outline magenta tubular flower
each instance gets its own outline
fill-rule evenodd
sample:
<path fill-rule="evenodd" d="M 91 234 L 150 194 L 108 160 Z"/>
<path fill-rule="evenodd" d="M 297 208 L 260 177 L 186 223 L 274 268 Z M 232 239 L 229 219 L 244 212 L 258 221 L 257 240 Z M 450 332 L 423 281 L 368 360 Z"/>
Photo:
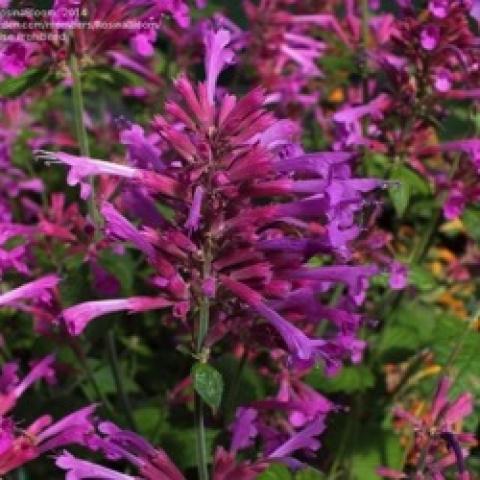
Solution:
<path fill-rule="evenodd" d="M 9 306 L 13 307 L 25 301 L 33 301 L 37 300 L 48 301 L 51 295 L 51 290 L 56 287 L 60 280 L 58 276 L 54 275 L 48 275 L 23 285 L 0 295 L 0 307 Z"/>
<path fill-rule="evenodd" d="M 77 458 L 65 451 L 62 455 L 57 458 L 56 465 L 61 469 L 67 471 L 67 480 L 89 480 L 93 478 L 104 480 L 136 480 L 139 478 L 112 470 L 112 469 L 105 467 L 83 460 Z"/>
<path fill-rule="evenodd" d="M 122 430 L 112 423 L 106 422 L 97 426 L 101 434 L 91 441 L 90 446 L 95 450 L 100 450 L 108 458 L 115 461 L 124 460 L 128 461 L 138 469 L 139 475 L 134 477 L 76 458 L 66 452 L 57 459 L 56 465 L 64 470 L 68 471 L 67 479 L 72 478 L 80 480 L 97 478 L 107 480 L 186 480 L 162 449 L 156 449 L 140 436 L 134 433 Z"/>
<path fill-rule="evenodd" d="M 181 195 L 180 186 L 177 181 L 169 177 L 154 172 L 100 160 L 70 155 L 65 153 L 61 153 L 38 151 L 37 157 L 46 161 L 54 161 L 68 165 L 70 169 L 67 181 L 68 185 L 73 186 L 80 184 L 83 199 L 89 198 L 90 192 L 90 186 L 83 180 L 89 177 L 99 175 L 108 175 L 127 179 L 136 184 L 143 186 L 156 192 L 175 197 Z"/>
<path fill-rule="evenodd" d="M 52 418 L 47 415 L 40 417 L 18 436 L 15 435 L 17 430 L 12 420 L 3 419 L 2 424 L 3 435 L 0 451 L 0 476 L 8 473 L 53 449 L 75 444 L 89 447 L 94 431 L 94 427 L 91 418 L 96 406 L 88 406 L 65 417 L 56 423 L 52 424 Z"/>
<path fill-rule="evenodd" d="M 163 309 L 172 305 L 173 303 L 164 298 L 148 297 L 132 297 L 124 299 L 116 299 L 85 302 L 66 309 L 61 314 L 66 324 L 68 332 L 72 335 L 80 335 L 90 322 L 94 319 L 100 316 L 111 313 L 125 311 L 132 313 L 141 312 L 158 309 Z"/>
<path fill-rule="evenodd" d="M 3 416 L 13 408 L 18 400 L 28 388 L 29 388 L 36 382 L 43 378 L 51 380 L 53 371 L 52 366 L 54 359 L 54 355 L 49 355 L 36 364 L 24 378 L 20 381 L 17 375 L 18 364 L 14 362 L 5 364 L 2 369 L 0 376 L 0 416 Z"/>

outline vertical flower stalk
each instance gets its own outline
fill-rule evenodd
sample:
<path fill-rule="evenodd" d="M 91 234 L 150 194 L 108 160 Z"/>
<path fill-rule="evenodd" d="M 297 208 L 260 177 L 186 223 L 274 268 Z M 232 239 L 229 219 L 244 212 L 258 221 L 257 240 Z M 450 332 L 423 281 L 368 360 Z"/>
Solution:
<path fill-rule="evenodd" d="M 196 444 L 198 472 L 200 480 L 208 480 L 209 476 L 208 471 L 208 455 L 206 441 L 206 434 L 204 416 L 204 410 L 205 406 L 203 401 L 196 392 L 194 402 L 195 416 Z M 203 290 L 199 308 L 199 318 L 197 332 L 197 340 L 196 344 L 197 354 L 202 361 L 207 361 L 204 349 L 204 342 L 208 332 L 210 320 L 210 302 L 206 291 Z M 211 273 L 212 244 L 210 238 L 206 238 L 203 247 L 203 283 L 207 282 L 210 277 Z"/>
<path fill-rule="evenodd" d="M 357 336 L 363 320 L 355 311 L 363 303 L 370 278 L 378 273 L 377 267 L 354 265 L 350 243 L 362 233 L 356 221 L 366 202 L 365 196 L 383 185 L 375 178 L 352 178 L 352 155 L 343 151 L 306 153 L 297 142 L 299 134 L 296 124 L 287 120 L 278 120 L 265 106 L 268 98 L 260 87 L 238 98 L 217 87 L 217 80 L 222 70 L 232 63 L 231 36 L 226 29 L 205 31 L 206 62 L 206 81 L 194 85 L 184 74 L 174 82 L 178 100 L 167 100 L 164 114 L 155 116 L 151 126 L 162 143 L 162 154 L 159 159 L 139 129 L 128 131 L 137 144 L 147 146 L 145 158 L 129 157 L 127 165 L 63 153 L 39 152 L 41 158 L 65 164 L 69 168 L 68 185 L 80 185 L 86 199 L 90 192 L 83 180 L 90 176 L 103 175 L 122 179 L 123 196 L 136 190 L 135 209 L 124 213 L 140 217 L 136 225 L 116 209 L 126 205 L 104 203 L 101 210 L 106 226 L 106 240 L 127 242 L 142 252 L 153 271 L 152 284 L 160 289 L 158 296 L 88 301 L 65 309 L 61 315 L 70 334 L 78 335 L 98 316 L 124 311 L 134 313 L 157 309 L 171 309 L 170 319 L 178 319 L 190 329 L 195 357 L 202 363 L 210 362 L 210 349 L 221 341 L 240 340 L 270 352 L 274 344 L 285 370 L 304 371 L 321 362 L 327 375 L 337 374 L 345 361 L 359 363 L 365 344 Z M 323 429 L 323 418 L 316 409 L 299 414 L 303 421 L 274 430 L 276 448 L 273 454 L 266 433 L 271 431 L 267 421 L 260 435 L 265 435 L 265 458 L 287 457 L 295 450 L 317 450 L 320 444 L 315 438 Z M 207 411 L 197 395 L 194 406 L 199 479 L 208 480 L 210 456 L 207 450 L 205 419 Z M 326 308 L 318 298 L 339 283 L 345 284 L 341 302 Z M 144 215 L 157 200 L 171 209 L 173 219 Z M 315 267 L 309 261 L 321 253 L 331 253 L 334 264 Z M 325 337 L 316 336 L 316 328 L 320 318 L 330 323 Z M 265 345 L 265 334 L 270 336 L 270 343 Z"/>
<path fill-rule="evenodd" d="M 84 105 L 82 84 L 80 67 L 76 53 L 72 51 L 70 59 L 70 68 L 72 79 L 72 96 L 74 112 L 74 118 L 77 141 L 78 141 L 80 153 L 82 157 L 90 157 L 90 152 L 88 136 L 84 122 Z M 91 219 L 97 228 L 100 224 L 100 216 L 95 201 L 95 180 L 93 176 L 90 179 L 90 183 L 91 193 L 88 204 L 89 212 Z M 96 232 L 98 231 L 96 227 Z"/>

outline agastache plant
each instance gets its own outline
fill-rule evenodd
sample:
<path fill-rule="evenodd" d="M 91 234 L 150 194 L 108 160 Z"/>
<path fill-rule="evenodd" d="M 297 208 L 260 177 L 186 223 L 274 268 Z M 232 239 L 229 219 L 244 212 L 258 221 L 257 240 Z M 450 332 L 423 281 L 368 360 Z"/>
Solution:
<path fill-rule="evenodd" d="M 82 198 L 94 195 L 86 182 L 91 176 L 108 175 L 125 181 L 124 193 L 130 212 L 140 212 L 140 226 L 134 224 L 110 203 L 102 203 L 100 210 L 108 238 L 130 243 L 142 252 L 155 272 L 154 282 L 159 289 L 158 296 L 90 301 L 63 310 L 62 317 L 69 332 L 77 336 L 97 317 L 111 312 L 168 309 L 182 322 L 186 322 L 192 333 L 191 348 L 201 363 L 207 363 L 223 323 L 228 319 L 234 331 L 257 323 L 269 325 L 275 333 L 275 345 L 286 353 L 284 360 L 289 368 L 310 368 L 318 363 L 323 364 L 328 375 L 337 373 L 344 361 L 360 362 L 365 343 L 357 337 L 362 321 L 354 310 L 363 303 L 370 278 L 378 272 L 376 266 L 359 266 L 347 263 L 350 256 L 349 244 L 361 234 L 356 215 L 363 209 L 366 195 L 383 185 L 379 180 L 352 178 L 351 154 L 342 152 L 305 153 L 297 141 L 297 127 L 287 120 L 278 120 L 264 106 L 266 98 L 262 89 L 254 89 L 239 99 L 217 88 L 219 74 L 233 59 L 228 30 L 208 30 L 205 37 L 205 59 L 206 81 L 195 85 L 184 74 L 175 81 L 175 88 L 183 102 L 167 101 L 164 115 L 156 115 L 151 125 L 161 138 L 161 153 L 149 145 L 140 128 L 129 127 L 129 165 L 53 152 L 40 152 L 39 156 L 47 160 L 63 163 L 69 170 L 69 185 L 82 185 Z M 284 438 L 274 450 L 265 452 L 267 460 L 284 459 L 300 448 L 317 449 L 319 444 L 312 438 L 323 431 L 323 420 L 312 411 L 299 425 L 303 429 Z M 203 400 L 197 395 L 196 408 L 200 478 L 208 478 L 203 419 Z M 344 284 L 345 293 L 342 303 L 326 308 L 317 298 L 337 284 Z M 157 219 L 145 216 L 157 199 L 172 212 L 173 217 Z M 321 252 L 342 263 L 313 267 L 308 260 Z M 315 328 L 322 317 L 331 321 L 329 333 L 323 337 L 315 336 Z M 64 469 L 73 464 L 68 456 L 58 462 Z"/>
<path fill-rule="evenodd" d="M 478 466 L 478 423 L 478 297 L 480 198 L 479 36 L 480 2 L 476 0 L 124 0 L 52 0 L 32 9 L 32 2 L 0 0 L 0 477 L 8 479 L 127 480 L 170 480 L 341 479 L 474 480 Z"/>

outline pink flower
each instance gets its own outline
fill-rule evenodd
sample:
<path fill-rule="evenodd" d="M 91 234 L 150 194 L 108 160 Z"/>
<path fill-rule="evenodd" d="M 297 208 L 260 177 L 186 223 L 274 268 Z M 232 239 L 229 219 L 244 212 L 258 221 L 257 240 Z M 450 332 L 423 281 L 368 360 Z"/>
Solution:
<path fill-rule="evenodd" d="M 85 157 L 79 157 L 64 153 L 58 152 L 37 151 L 37 157 L 46 161 L 54 161 L 68 165 L 70 169 L 67 180 L 68 185 L 73 186 L 80 184 L 81 188 L 82 198 L 85 199 L 90 195 L 90 186 L 84 182 L 85 178 L 98 175 L 108 175 L 127 179 L 133 182 L 144 186 L 154 192 L 174 197 L 181 195 L 180 186 L 177 181 L 170 177 L 154 172 L 137 168 Z"/>
<path fill-rule="evenodd" d="M 48 301 L 51 296 L 51 290 L 56 287 L 60 280 L 58 276 L 54 275 L 45 276 L 16 288 L 0 295 L 0 307 L 5 306 L 14 306 L 19 302 L 30 300 L 35 300 Z"/>
<path fill-rule="evenodd" d="M 72 335 L 80 335 L 86 327 L 93 319 L 106 314 L 123 311 L 127 311 L 130 313 L 134 313 L 166 308 L 172 306 L 172 302 L 160 297 L 132 297 L 124 299 L 120 299 L 102 300 L 86 302 L 68 308 L 62 311 L 62 317 L 65 321 L 68 332 Z"/>
<path fill-rule="evenodd" d="M 54 360 L 54 355 L 49 355 L 36 364 L 24 378 L 22 381 L 19 380 L 16 373 L 18 366 L 16 363 L 8 363 L 3 366 L 0 377 L 0 416 L 4 415 L 14 407 L 17 401 L 29 387 L 42 378 L 51 379 L 53 374 L 52 367 Z"/>

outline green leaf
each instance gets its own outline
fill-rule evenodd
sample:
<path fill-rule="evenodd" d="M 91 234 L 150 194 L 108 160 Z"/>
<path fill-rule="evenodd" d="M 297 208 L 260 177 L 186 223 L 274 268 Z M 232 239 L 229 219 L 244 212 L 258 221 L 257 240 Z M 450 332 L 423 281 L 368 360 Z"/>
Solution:
<path fill-rule="evenodd" d="M 435 278 L 428 270 L 423 267 L 419 265 L 412 265 L 409 270 L 409 284 L 416 286 L 419 290 L 424 291 L 430 291 L 434 289 L 437 285 Z"/>
<path fill-rule="evenodd" d="M 10 77 L 0 82 L 0 98 L 3 97 L 14 98 L 19 96 L 30 88 L 44 81 L 49 73 L 49 68 L 34 68 L 29 70 L 28 70 L 20 76 Z"/>
<path fill-rule="evenodd" d="M 136 269 L 135 262 L 130 252 L 126 251 L 121 255 L 118 255 L 108 250 L 104 250 L 100 256 L 100 263 L 107 271 L 117 278 L 122 288 L 122 293 L 126 296 L 130 296 L 134 294 L 135 275 L 133 273 Z"/>
<path fill-rule="evenodd" d="M 195 389 L 200 396 L 213 410 L 217 410 L 220 405 L 222 397 L 224 385 L 222 375 L 212 366 L 205 363 L 198 362 L 193 366 L 192 370 L 193 384 Z"/>
<path fill-rule="evenodd" d="M 295 477 L 295 480 L 323 480 L 327 477 L 323 473 L 315 469 L 311 468 L 306 469 L 298 472 Z"/>
<path fill-rule="evenodd" d="M 338 392 L 351 393 L 365 390 L 375 385 L 375 377 L 369 368 L 363 364 L 358 366 L 345 366 L 338 375 L 330 378 L 326 378 L 322 368 L 315 368 L 308 376 L 307 379 L 308 384 L 320 391 L 328 393 L 334 393 Z"/>
<path fill-rule="evenodd" d="M 401 360 L 418 349 L 430 343 L 435 330 L 435 319 L 432 313 L 431 307 L 420 302 L 402 302 L 396 309 L 387 319 L 381 341 L 377 347 L 384 360 Z"/>
<path fill-rule="evenodd" d="M 98 387 L 103 394 L 108 395 L 117 393 L 117 387 L 110 366 L 103 366 L 95 370 L 93 366 L 100 365 L 98 361 L 90 359 L 88 361 L 93 371 L 93 377 Z M 134 393 L 139 391 L 139 388 L 132 379 L 127 376 L 123 376 L 123 385 L 127 393 Z M 96 393 L 95 390 L 90 383 L 85 383 L 82 387 L 87 397 L 91 398 L 95 398 Z"/>
<path fill-rule="evenodd" d="M 292 476 L 289 470 L 286 466 L 279 464 L 273 464 L 259 476 L 258 475 L 257 480 L 292 480 Z"/>
<path fill-rule="evenodd" d="M 462 217 L 462 221 L 468 233 L 475 241 L 480 242 L 480 207 L 476 206 L 469 206 L 465 211 Z"/>
<path fill-rule="evenodd" d="M 164 448 L 177 466 L 183 470 L 196 467 L 197 463 L 196 446 L 196 432 L 194 428 L 184 429 L 176 429 L 171 427 L 160 435 L 158 443 Z M 207 451 L 209 452 L 210 462 L 214 447 L 214 442 L 215 438 L 218 434 L 218 430 L 206 429 L 206 435 Z"/>
<path fill-rule="evenodd" d="M 392 186 L 389 190 L 390 197 L 398 216 L 403 216 L 409 204 L 411 196 L 416 194 L 423 195 L 427 195 L 430 189 L 427 183 L 415 172 L 403 164 L 396 164 L 393 168 L 390 175 L 390 180 L 397 182 L 397 185 Z"/>
<path fill-rule="evenodd" d="M 376 473 L 376 469 L 381 466 L 387 466 L 391 468 L 400 468 L 403 456 L 403 450 L 400 444 L 398 437 L 391 433 L 372 427 L 363 430 L 362 435 L 353 452 L 351 458 L 352 462 L 351 471 L 355 480 L 376 480 L 382 478 Z"/>
<path fill-rule="evenodd" d="M 140 433 L 147 438 L 152 439 L 154 435 L 159 431 L 167 429 L 166 416 L 166 412 L 161 409 L 159 405 L 149 406 L 138 408 L 133 412 L 135 421 Z"/>

